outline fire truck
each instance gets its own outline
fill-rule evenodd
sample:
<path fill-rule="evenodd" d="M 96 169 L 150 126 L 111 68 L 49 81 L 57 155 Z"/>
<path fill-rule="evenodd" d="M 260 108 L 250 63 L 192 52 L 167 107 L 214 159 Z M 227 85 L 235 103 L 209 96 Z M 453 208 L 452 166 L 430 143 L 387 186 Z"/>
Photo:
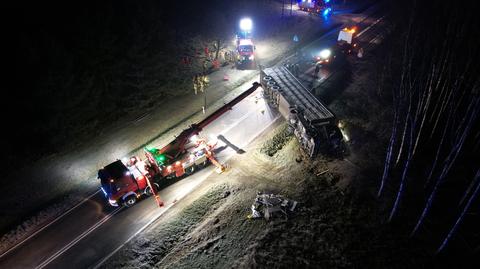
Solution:
<path fill-rule="evenodd" d="M 237 48 L 236 46 L 237 54 L 237 59 L 239 64 L 243 64 L 247 63 L 252 62 L 255 60 L 254 51 L 255 51 L 255 47 L 251 38 L 238 38 L 237 41 Z"/>
<path fill-rule="evenodd" d="M 312 13 L 322 14 L 323 16 L 327 16 L 331 14 L 332 10 L 332 9 L 329 5 L 330 0 L 300 0 L 298 3 L 298 7 L 300 10 Z"/>
<path fill-rule="evenodd" d="M 201 131 L 209 124 L 231 109 L 235 105 L 255 91 L 261 85 L 255 82 L 253 86 L 214 112 L 203 120 L 182 131 L 173 141 L 162 147 L 144 147 L 145 158 L 143 160 L 137 156 L 133 156 L 128 159 L 122 160 L 117 160 L 105 166 L 98 171 L 98 175 L 101 185 L 101 189 L 110 205 L 115 206 L 123 205 L 128 207 L 134 205 L 140 197 L 154 195 L 158 205 L 162 207 L 163 203 L 158 193 L 159 183 L 163 180 L 174 178 L 181 178 L 189 175 L 211 163 L 215 165 L 217 172 L 223 172 L 226 168 L 215 158 L 215 150 L 216 142 L 212 142 L 202 137 Z"/>

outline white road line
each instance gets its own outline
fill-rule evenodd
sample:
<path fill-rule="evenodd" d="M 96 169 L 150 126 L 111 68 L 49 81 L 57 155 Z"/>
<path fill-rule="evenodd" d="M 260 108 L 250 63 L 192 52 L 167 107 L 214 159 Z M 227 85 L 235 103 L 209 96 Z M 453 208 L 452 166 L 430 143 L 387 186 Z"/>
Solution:
<path fill-rule="evenodd" d="M 146 117 L 150 116 L 150 113 L 146 113 L 142 115 L 135 119 L 134 122 L 135 125 L 139 123 L 145 119 Z"/>
<path fill-rule="evenodd" d="M 100 226 L 107 221 L 124 207 L 120 207 L 118 208 L 117 208 L 98 222 L 94 225 L 85 231 L 68 244 L 44 261 L 39 265 L 34 268 L 40 269 L 43 268 L 53 261 L 73 246 Z"/>
<path fill-rule="evenodd" d="M 165 210 L 161 212 L 156 216 L 154 217 L 147 223 L 139 229 L 136 233 L 131 236 L 122 244 L 109 254 L 97 263 L 93 268 L 95 269 L 99 267 L 106 261 L 123 247 L 135 237 L 144 230 L 155 221 L 169 209 L 185 196 L 186 194 L 185 195 L 179 198 L 178 198 L 176 203 L 171 203 L 169 206 L 165 207 Z M 214 172 L 212 171 L 207 177 L 212 173 Z"/>
<path fill-rule="evenodd" d="M 186 193 L 182 196 L 178 198 L 176 203 L 173 203 L 166 207 L 165 210 L 153 218 L 136 232 L 131 236 L 123 243 L 110 253 L 97 263 L 93 268 L 96 269 L 100 267 L 102 265 L 111 257 L 116 253 L 135 237 L 140 233 L 143 231 L 150 225 L 154 222 L 169 209 L 176 204 L 187 195 L 196 188 L 192 188 L 189 192 Z M 268 124 L 253 136 L 244 146 L 247 145 L 256 138 L 269 127 L 280 118 L 280 115 L 276 117 Z M 214 171 L 213 169 L 211 172 L 206 175 L 204 179 L 208 178 Z M 225 161 L 233 157 L 233 154 L 228 157 L 227 157 Z M 201 182 L 200 182 L 196 185 L 198 186 Z"/>
<path fill-rule="evenodd" d="M 10 248 L 6 251 L 0 255 L 0 259 L 1 258 L 20 246 L 45 229 L 62 218 L 69 213 L 81 205 L 100 192 L 100 190 L 98 190 L 92 194 L 73 207 L 68 210 L 56 218 L 52 221 L 45 225 L 41 228 L 17 244 Z"/>
<path fill-rule="evenodd" d="M 385 16 L 382 17 L 378 19 L 372 24 L 360 32 L 357 36 L 358 37 L 359 37 L 368 30 L 372 27 L 378 23 L 383 19 L 384 19 Z"/>

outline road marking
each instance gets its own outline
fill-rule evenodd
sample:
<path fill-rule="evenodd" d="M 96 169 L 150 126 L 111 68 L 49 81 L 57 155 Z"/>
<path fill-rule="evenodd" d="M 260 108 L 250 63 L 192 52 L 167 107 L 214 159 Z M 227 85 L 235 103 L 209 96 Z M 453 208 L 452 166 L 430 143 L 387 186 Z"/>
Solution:
<path fill-rule="evenodd" d="M 98 190 L 92 194 L 86 198 L 85 198 L 79 203 L 62 214 L 54 219 L 54 220 L 48 223 L 38 230 L 17 244 L 13 246 L 6 251 L 0 255 L 0 259 L 1 258 L 20 246 L 45 229 L 62 218 L 69 213 L 81 205 L 100 192 L 100 190 Z"/>
<path fill-rule="evenodd" d="M 135 119 L 134 122 L 135 125 L 140 123 L 142 121 L 147 117 L 150 116 L 150 113 L 146 113 L 142 115 Z"/>
<path fill-rule="evenodd" d="M 169 206 L 165 207 L 165 210 L 160 213 L 143 226 L 123 243 L 110 253 L 98 262 L 93 268 L 96 269 L 103 265 L 104 263 L 116 253 L 140 233 L 146 229 L 150 225 L 154 222 L 169 209 L 176 204 L 182 199 L 195 189 L 195 187 L 188 192 L 181 196 L 182 197 L 177 198 L 175 203 L 171 203 Z M 253 136 L 243 147 L 247 145 L 256 138 L 269 127 L 281 117 L 278 114 L 273 120 Z M 198 182 L 197 186 L 204 180 L 210 176 L 214 171 L 213 170 L 207 174 L 202 181 Z M 224 160 L 227 161 L 235 155 L 232 154 Z"/>
<path fill-rule="evenodd" d="M 112 256 L 122 248 L 135 237 L 144 230 L 155 221 L 169 209 L 174 205 L 178 203 L 179 200 L 183 198 L 186 194 L 181 197 L 177 199 L 176 203 L 171 203 L 169 206 L 165 207 L 165 210 L 161 212 L 138 230 L 136 233 L 131 236 L 123 243 L 109 254 L 97 263 L 93 268 L 96 269 L 98 268 Z M 212 171 L 207 177 L 212 173 L 214 172 Z"/>
<path fill-rule="evenodd" d="M 383 19 L 386 17 L 384 16 L 378 19 L 372 24 L 360 32 L 360 33 L 356 36 L 359 37 L 368 30 L 372 27 L 378 23 Z"/>
<path fill-rule="evenodd" d="M 107 215 L 102 219 L 91 227 L 85 231 L 68 244 L 44 261 L 39 265 L 34 268 L 39 269 L 46 267 L 44 266 L 46 266 L 61 255 L 68 250 L 73 246 L 100 226 L 107 221 L 123 208 L 124 207 L 119 207 Z"/>

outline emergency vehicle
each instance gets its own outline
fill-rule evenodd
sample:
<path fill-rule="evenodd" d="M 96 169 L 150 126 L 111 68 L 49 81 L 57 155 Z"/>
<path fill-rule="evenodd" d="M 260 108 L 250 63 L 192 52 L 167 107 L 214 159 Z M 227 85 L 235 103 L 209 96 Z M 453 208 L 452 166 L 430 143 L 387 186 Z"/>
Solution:
<path fill-rule="evenodd" d="M 136 156 L 123 160 L 117 160 L 105 166 L 98 171 L 98 178 L 101 184 L 101 189 L 110 205 L 115 206 L 124 205 L 128 207 L 134 205 L 141 196 L 147 196 L 154 195 L 158 205 L 162 207 L 163 203 L 158 193 L 160 181 L 175 178 L 181 178 L 189 175 L 211 163 L 215 165 L 217 172 L 224 172 L 225 166 L 218 162 L 215 155 L 215 150 L 216 142 L 209 141 L 201 136 L 201 131 L 209 124 L 225 113 L 231 110 L 233 106 L 254 92 L 261 85 L 255 82 L 253 86 L 228 103 L 221 107 L 203 120 L 191 126 L 180 133 L 173 141 L 162 147 L 148 147 L 144 148 L 145 158 L 143 160 Z"/>

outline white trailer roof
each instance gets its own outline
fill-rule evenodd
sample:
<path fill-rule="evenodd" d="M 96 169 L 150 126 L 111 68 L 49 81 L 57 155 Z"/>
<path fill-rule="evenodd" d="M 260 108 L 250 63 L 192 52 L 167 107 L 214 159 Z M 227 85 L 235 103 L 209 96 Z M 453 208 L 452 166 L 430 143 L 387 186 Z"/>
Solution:
<path fill-rule="evenodd" d="M 345 41 L 350 44 L 352 43 L 352 42 L 354 31 L 347 29 L 342 29 L 339 33 L 337 41 Z"/>

